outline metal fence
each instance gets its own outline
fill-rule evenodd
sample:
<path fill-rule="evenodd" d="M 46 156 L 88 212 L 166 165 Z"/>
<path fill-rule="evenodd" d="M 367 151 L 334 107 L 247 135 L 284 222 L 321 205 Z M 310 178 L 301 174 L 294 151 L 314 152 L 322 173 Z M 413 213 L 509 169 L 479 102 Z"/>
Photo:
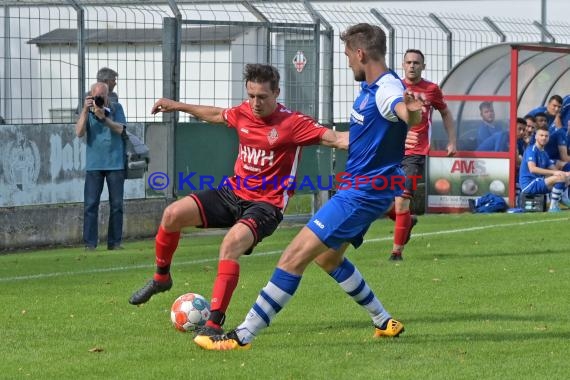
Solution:
<path fill-rule="evenodd" d="M 279 68 L 282 76 L 280 101 L 290 108 L 311 115 L 325 125 L 340 124 L 348 121 L 353 100 L 358 88 L 348 67 L 339 34 L 350 25 L 365 22 L 381 25 L 388 35 L 388 65 L 399 72 L 403 53 L 409 48 L 419 48 L 426 53 L 426 78 L 439 83 L 455 64 L 477 49 L 503 41 L 538 42 L 543 38 L 560 43 L 568 42 L 569 24 L 543 26 L 532 20 L 507 20 L 494 17 L 479 19 L 472 16 L 437 14 L 378 8 L 374 2 L 274 1 L 194 1 L 172 0 L 166 1 L 136 0 L 132 3 L 113 0 L 5 0 L 0 11 L 0 121 L 9 124 L 0 128 L 0 207 L 82 201 L 80 187 L 83 178 L 85 146 L 72 132 L 76 111 L 100 67 L 109 67 L 120 73 L 116 89 L 129 123 L 136 123 L 152 152 L 151 171 L 165 171 L 171 175 L 181 171 L 226 171 L 236 154 L 220 141 L 230 139 L 220 131 L 204 132 L 188 127 L 193 120 L 187 115 L 161 114 L 153 117 L 149 111 L 155 100 L 162 96 L 187 102 L 225 107 L 239 104 L 246 96 L 242 79 L 243 65 L 250 62 L 270 63 Z M 330 150 L 312 148 L 305 150 L 299 173 L 327 175 L 343 165 L 343 155 L 331 156 Z M 157 195 L 143 179 L 127 182 L 127 197 L 176 196 L 182 192 L 175 182 Z M 209 148 L 213 139 L 215 148 Z"/>
<path fill-rule="evenodd" d="M 479 48 L 503 41 L 538 42 L 544 37 L 548 42 L 569 43 L 570 24 L 555 24 L 544 26 L 532 19 L 504 19 L 492 16 L 481 19 L 472 16 L 427 13 L 377 8 L 374 3 L 354 2 L 340 3 L 316 1 L 227 1 L 213 2 L 191 1 L 156 1 L 136 0 L 130 4 L 123 1 L 96 1 L 65 0 L 45 1 L 5 1 L 0 11 L 0 86 L 0 115 L 7 124 L 52 123 L 73 122 L 75 110 L 100 67 L 107 66 L 119 72 L 117 92 L 130 122 L 161 121 L 161 117 L 150 116 L 149 111 L 155 99 L 164 95 L 187 102 L 227 106 L 239 103 L 244 97 L 241 69 L 246 62 L 268 62 L 277 66 L 283 75 L 281 100 L 290 107 L 311 114 L 327 124 L 346 121 L 357 88 L 347 67 L 339 35 L 347 26 L 360 22 L 371 22 L 382 26 L 389 36 L 388 63 L 399 72 L 402 53 L 409 48 L 419 48 L 426 53 L 426 78 L 439 83 L 454 64 Z"/>

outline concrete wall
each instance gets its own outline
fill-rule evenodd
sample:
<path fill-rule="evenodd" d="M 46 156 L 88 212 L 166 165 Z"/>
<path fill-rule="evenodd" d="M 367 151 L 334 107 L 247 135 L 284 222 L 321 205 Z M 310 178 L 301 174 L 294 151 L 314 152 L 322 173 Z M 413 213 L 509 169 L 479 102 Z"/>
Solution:
<path fill-rule="evenodd" d="M 55 247 L 60 246 L 83 245 L 82 235 L 83 221 L 83 203 L 70 203 L 68 204 L 14 207 L 0 208 L 0 253 L 19 249 L 45 247 L 50 246 Z M 155 235 L 164 209 L 168 202 L 163 198 L 155 199 L 125 200 L 124 221 L 124 240 L 137 238 L 150 237 Z M 102 202 L 99 217 L 99 234 L 100 238 L 99 249 L 106 249 L 106 240 L 108 221 L 108 202 Z"/>
<path fill-rule="evenodd" d="M 68 124 L 29 124 L 25 125 L 0 125 L 0 207 L 27 206 L 67 203 L 83 202 L 83 194 L 85 175 L 86 148 L 85 137 L 79 138 L 75 137 L 74 125 Z M 125 199 L 138 199 L 145 198 L 145 179 L 132 179 L 125 182 Z M 145 141 L 144 124 L 130 123 L 126 126 L 130 131 Z M 105 187 L 102 194 L 102 200 L 107 200 L 108 192 Z M 156 149 L 152 153 L 158 155 L 161 149 Z"/>

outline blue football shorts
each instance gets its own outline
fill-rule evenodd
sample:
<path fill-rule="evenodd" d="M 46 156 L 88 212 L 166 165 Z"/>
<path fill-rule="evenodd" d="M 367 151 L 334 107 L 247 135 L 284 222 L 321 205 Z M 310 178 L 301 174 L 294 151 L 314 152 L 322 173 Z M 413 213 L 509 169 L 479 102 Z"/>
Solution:
<path fill-rule="evenodd" d="M 329 248 L 338 249 L 346 242 L 351 243 L 356 249 L 362 244 L 364 236 L 370 226 L 370 224 L 388 211 L 393 202 L 395 194 L 392 192 L 388 192 L 372 197 L 362 197 L 362 191 L 354 190 L 351 189 L 339 191 L 322 207 L 316 213 L 307 224 L 307 227 L 316 234 L 319 239 Z"/>
<path fill-rule="evenodd" d="M 537 178 L 525 186 L 521 188 L 521 192 L 526 193 L 524 194 L 534 195 L 547 194 L 551 191 L 545 183 L 545 182 L 544 178 Z"/>

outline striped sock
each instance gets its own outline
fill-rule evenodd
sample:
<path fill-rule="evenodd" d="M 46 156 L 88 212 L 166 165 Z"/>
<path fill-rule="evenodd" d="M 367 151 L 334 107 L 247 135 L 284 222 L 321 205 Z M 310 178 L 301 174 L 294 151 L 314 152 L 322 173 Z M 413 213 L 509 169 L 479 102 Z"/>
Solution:
<path fill-rule="evenodd" d="M 392 316 L 384 309 L 382 304 L 374 294 L 372 290 L 368 286 L 357 268 L 345 257 L 344 260 L 339 267 L 332 271 L 329 275 L 334 278 L 344 291 L 357 303 L 367 310 L 373 321 L 376 326 L 380 326 Z"/>
<path fill-rule="evenodd" d="M 568 193 L 568 188 L 566 187 L 562 195 L 561 199 L 563 202 L 568 203 L 570 200 Z"/>
<path fill-rule="evenodd" d="M 260 331 L 268 326 L 279 311 L 284 307 L 295 292 L 303 276 L 291 274 L 280 269 L 276 268 L 270 280 L 267 284 L 261 291 L 254 304 L 248 313 L 245 319 L 235 330 L 241 343 L 244 344 L 251 342 Z"/>
<path fill-rule="evenodd" d="M 550 209 L 557 207 L 559 207 L 559 202 L 561 198 L 565 188 L 565 184 L 563 183 L 555 183 L 551 193 L 551 200 Z"/>

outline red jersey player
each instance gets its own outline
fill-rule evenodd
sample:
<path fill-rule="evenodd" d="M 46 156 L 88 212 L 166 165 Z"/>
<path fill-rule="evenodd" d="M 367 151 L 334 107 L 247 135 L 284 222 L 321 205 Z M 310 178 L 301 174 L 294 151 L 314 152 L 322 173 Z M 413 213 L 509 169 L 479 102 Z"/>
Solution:
<path fill-rule="evenodd" d="M 293 190 L 287 190 L 289 178 L 294 177 L 301 152 L 300 146 L 320 144 L 323 134 L 327 133 L 323 140 L 324 145 L 330 145 L 329 139 L 335 136 L 335 132 L 322 127 L 311 118 L 300 113 L 291 111 L 281 104 L 277 103 L 275 108 L 270 115 L 263 117 L 256 116 L 250 105 L 250 100 L 246 100 L 240 106 L 224 110 L 222 116 L 230 128 L 235 128 L 239 139 L 239 146 L 238 157 L 234 166 L 234 177 L 229 179 L 229 186 L 239 198 L 249 201 L 259 201 L 271 204 L 279 209 L 284 210 L 289 197 L 293 195 Z"/>
<path fill-rule="evenodd" d="M 417 222 L 417 218 L 410 215 L 410 201 L 413 197 L 415 190 L 414 186 L 415 181 L 411 180 L 412 176 L 424 176 L 425 158 L 429 150 L 433 109 L 437 109 L 440 113 L 448 136 L 447 155 L 452 157 L 456 152 L 456 133 L 452 116 L 444 100 L 439 86 L 422 78 L 421 73 L 425 69 L 424 56 L 420 50 L 408 49 L 404 55 L 403 65 L 404 73 L 404 85 L 415 93 L 424 93 L 425 105 L 422 112 L 422 118 L 420 123 L 412 126 L 409 133 L 417 132 L 417 143 L 410 145 L 407 140 L 404 160 L 403 158 L 402 165 L 407 177 L 404 193 L 395 199 L 395 206 L 388 216 L 395 221 L 393 249 L 389 260 L 402 260 L 402 253 L 405 245 L 409 240 L 412 228 Z"/>
<path fill-rule="evenodd" d="M 308 116 L 290 110 L 276 102 L 280 92 L 279 83 L 280 76 L 277 69 L 270 65 L 248 64 L 243 72 L 248 99 L 239 106 L 227 109 L 209 106 L 185 104 L 168 99 L 160 99 L 153 105 L 151 113 L 180 111 L 191 114 L 197 118 L 212 123 L 225 123 L 238 134 L 239 150 L 234 168 L 234 176 L 216 189 L 198 191 L 169 205 L 164 211 L 155 241 L 156 271 L 152 279 L 132 295 L 128 302 L 134 305 L 145 303 L 155 294 L 169 290 L 172 286 L 170 265 L 179 240 L 181 228 L 190 226 L 222 228 L 229 228 L 220 246 L 218 271 L 212 291 L 210 320 L 200 331 L 201 335 L 221 334 L 226 311 L 239 279 L 239 258 L 245 254 L 250 254 L 257 243 L 273 233 L 282 219 L 287 200 L 292 193 L 288 188 L 286 180 L 295 176 L 302 146 L 317 144 L 344 149 L 348 148 L 348 132 L 337 132 L 323 127 Z"/>

